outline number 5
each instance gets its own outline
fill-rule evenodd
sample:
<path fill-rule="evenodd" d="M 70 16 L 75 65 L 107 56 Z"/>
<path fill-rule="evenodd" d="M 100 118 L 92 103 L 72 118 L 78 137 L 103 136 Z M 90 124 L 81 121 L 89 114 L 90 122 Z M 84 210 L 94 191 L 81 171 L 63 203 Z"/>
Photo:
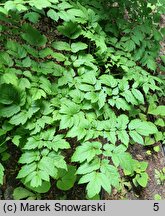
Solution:
<path fill-rule="evenodd" d="M 158 211 L 159 209 L 159 203 L 154 203 L 153 209 L 154 211 Z"/>

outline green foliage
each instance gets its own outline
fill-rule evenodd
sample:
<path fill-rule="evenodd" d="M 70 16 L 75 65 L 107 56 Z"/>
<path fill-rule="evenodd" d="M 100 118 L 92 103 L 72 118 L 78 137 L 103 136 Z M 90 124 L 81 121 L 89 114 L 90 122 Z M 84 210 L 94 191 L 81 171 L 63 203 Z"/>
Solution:
<path fill-rule="evenodd" d="M 161 170 L 159 170 L 155 169 L 155 178 L 157 182 L 158 185 L 162 184 L 163 185 L 165 181 L 165 167 Z"/>
<path fill-rule="evenodd" d="M 30 25 L 28 24 L 24 24 L 22 27 L 24 33 L 21 35 L 24 40 L 31 45 L 37 46 L 41 46 L 45 45 L 47 40 L 45 36 L 41 35 L 40 32 L 35 29 Z"/>
<path fill-rule="evenodd" d="M 73 187 L 76 180 L 76 167 L 69 165 L 68 164 L 67 170 L 61 169 L 58 171 L 58 175 L 57 179 L 58 179 L 56 184 L 57 188 L 58 188 L 65 191 L 71 189 Z"/>
<path fill-rule="evenodd" d="M 93 197 L 100 192 L 102 186 L 107 192 L 111 193 L 110 192 L 111 190 L 109 180 L 107 176 L 106 175 L 102 173 L 98 173 L 94 171 L 90 173 L 85 175 L 80 179 L 79 184 L 86 183 L 88 182 L 87 187 L 87 193 L 89 198 L 92 198 Z"/>
<path fill-rule="evenodd" d="M 26 189 L 21 187 L 18 187 L 14 189 L 13 196 L 14 200 L 22 200 L 20 199 L 35 200 L 37 197 L 36 198 L 36 194 L 35 194 L 30 191 Z"/>
<path fill-rule="evenodd" d="M 39 193 L 40 194 L 45 193 L 49 191 L 51 186 L 50 182 L 46 181 L 42 182 L 42 184 L 41 185 L 36 187 L 37 186 L 33 187 L 30 183 L 26 183 L 23 179 L 22 182 L 29 190 L 36 192 L 34 193 Z"/>
<path fill-rule="evenodd" d="M 0 182 L 1 186 L 3 183 L 4 169 L 4 168 L 0 162 Z"/>
<path fill-rule="evenodd" d="M 79 37 L 81 34 L 81 28 L 78 24 L 71 21 L 67 22 L 65 22 L 63 23 L 65 24 L 58 26 L 57 30 L 62 34 L 67 37 L 71 39 L 75 39 Z"/>
<path fill-rule="evenodd" d="M 162 200 L 162 198 L 159 194 L 155 194 L 154 196 L 154 200 Z"/>
<path fill-rule="evenodd" d="M 130 178 L 135 186 L 146 187 L 149 176 L 146 172 L 147 164 L 133 159 L 128 150 L 131 144 L 151 145 L 164 139 L 164 135 L 161 131 L 164 124 L 164 107 L 159 101 L 164 95 L 163 91 L 164 79 L 156 72 L 157 66 L 156 60 L 160 47 L 159 43 L 163 37 L 163 32 L 158 25 L 160 16 L 163 12 L 164 2 L 152 1 L 116 1 L 90 1 L 85 0 L 73 1 L 63 0 L 27 1 L 16 0 L 12 1 L 4 1 L 0 6 L 0 38 L 1 42 L 0 53 L 0 120 L 1 124 L 0 133 L 0 144 L 3 148 L 2 152 L 6 151 L 8 141 L 15 145 L 22 153 L 18 161 L 21 167 L 16 177 L 29 189 L 21 188 L 15 189 L 14 194 L 15 199 L 36 198 L 36 193 L 46 193 L 51 187 L 51 179 L 55 180 L 57 188 L 65 191 L 70 189 L 76 184 L 86 184 L 87 197 L 91 199 L 98 197 L 102 188 L 110 194 L 113 188 L 119 189 L 121 182 L 120 170 Z M 3 184 L 4 167 L 0 163 L 0 184 Z M 43 20 L 48 22 L 48 31 L 43 29 Z M 154 121 L 149 118 L 154 116 Z"/>

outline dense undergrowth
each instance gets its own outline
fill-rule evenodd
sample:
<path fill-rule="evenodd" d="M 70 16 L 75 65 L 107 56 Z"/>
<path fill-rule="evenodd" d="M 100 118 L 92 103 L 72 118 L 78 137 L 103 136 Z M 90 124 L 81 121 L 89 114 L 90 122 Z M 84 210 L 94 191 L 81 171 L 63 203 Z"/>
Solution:
<path fill-rule="evenodd" d="M 64 190 L 70 190 L 76 183 L 86 185 L 87 197 L 92 198 L 100 193 L 101 187 L 110 194 L 112 188 L 121 189 L 121 171 L 137 186 L 146 187 L 148 179 L 147 168 L 147 163 L 135 160 L 128 151 L 129 146 L 135 143 L 152 147 L 153 143 L 165 141 L 163 132 L 165 109 L 163 105 L 164 89 L 165 56 L 161 56 L 162 62 L 160 66 L 156 61 L 159 55 L 160 47 L 159 42 L 163 40 L 165 30 L 159 27 L 161 13 L 165 12 L 164 0 L 137 1 L 111 0 L 90 1 L 84 0 L 75 1 L 63 0 L 16 0 L 12 1 L 1 1 L 0 8 L 0 119 L 1 126 L 0 131 L 0 154 L 1 158 L 0 171 L 0 183 L 3 184 L 3 178 L 6 163 L 10 163 L 8 149 L 8 145 L 14 145 L 22 152 L 18 162 L 20 168 L 17 177 L 27 189 L 40 193 L 45 193 L 51 188 L 50 179 L 55 179 L 55 187 Z M 24 189 L 24 198 L 28 196 L 34 199 L 34 194 Z"/>

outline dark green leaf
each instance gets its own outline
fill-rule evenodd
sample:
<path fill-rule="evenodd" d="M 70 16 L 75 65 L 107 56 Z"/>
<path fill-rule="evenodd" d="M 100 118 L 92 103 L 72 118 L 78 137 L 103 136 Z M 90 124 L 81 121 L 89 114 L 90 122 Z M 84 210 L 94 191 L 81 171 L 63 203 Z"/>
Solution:
<path fill-rule="evenodd" d="M 59 170 L 58 174 L 58 178 L 59 178 L 56 185 L 57 187 L 58 188 L 65 191 L 71 189 L 73 186 L 76 180 L 76 168 L 77 167 L 73 166 L 69 165 L 71 166 L 68 166 L 67 172 L 66 170 Z"/>
<path fill-rule="evenodd" d="M 22 27 L 22 28 L 24 32 L 25 33 L 21 34 L 22 38 L 26 41 L 31 45 L 38 46 L 42 46 L 46 44 L 47 40 L 45 36 L 40 34 L 41 33 L 30 25 L 28 24 L 24 24 Z"/>

